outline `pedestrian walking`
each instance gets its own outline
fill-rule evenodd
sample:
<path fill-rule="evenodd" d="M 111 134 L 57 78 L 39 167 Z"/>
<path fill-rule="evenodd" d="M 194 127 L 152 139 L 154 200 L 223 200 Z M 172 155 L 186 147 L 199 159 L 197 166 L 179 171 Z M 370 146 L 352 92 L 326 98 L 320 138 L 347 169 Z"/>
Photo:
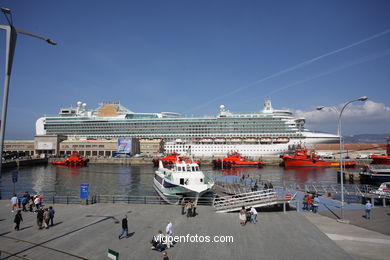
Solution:
<path fill-rule="evenodd" d="M 39 195 L 35 195 L 34 198 L 34 204 L 36 208 L 36 210 L 40 210 L 39 209 L 41 206 L 41 201 L 39 197 L 37 196 Z"/>
<path fill-rule="evenodd" d="M 42 229 L 43 220 L 44 220 L 43 214 L 44 212 L 42 208 L 38 208 L 37 213 L 37 225 L 39 229 Z"/>
<path fill-rule="evenodd" d="M 173 225 L 171 221 L 169 221 L 167 222 L 166 231 L 166 242 L 167 248 L 171 248 L 169 247 L 173 246 L 173 239 L 171 242 L 170 237 L 173 236 Z"/>
<path fill-rule="evenodd" d="M 255 224 L 256 224 L 257 220 L 257 214 L 258 214 L 257 210 L 253 207 L 252 206 L 250 211 L 251 215 L 251 222 Z"/>
<path fill-rule="evenodd" d="M 50 214 L 48 210 L 48 208 L 45 208 L 43 214 L 44 222 L 44 226 L 47 230 L 49 228 Z"/>
<path fill-rule="evenodd" d="M 370 202 L 370 200 L 367 200 L 366 204 L 365 205 L 365 218 L 367 219 L 371 219 L 371 215 L 372 205 Z"/>
<path fill-rule="evenodd" d="M 192 201 L 189 201 L 186 206 L 187 210 L 186 209 L 187 213 L 187 217 L 192 217 L 192 213 L 193 207 Z"/>
<path fill-rule="evenodd" d="M 122 220 L 122 231 L 120 235 L 119 234 L 118 238 L 121 239 L 123 235 L 127 238 L 128 236 L 128 226 L 127 215 L 125 215 Z"/>
<path fill-rule="evenodd" d="M 14 195 L 13 193 L 13 196 L 10 201 L 11 207 L 11 209 L 12 207 L 11 212 L 15 212 L 13 211 L 18 209 L 18 198 L 15 193 Z"/>
<path fill-rule="evenodd" d="M 28 204 L 30 213 L 31 212 L 33 212 L 34 201 L 33 196 L 30 195 L 29 201 Z"/>
<path fill-rule="evenodd" d="M 30 194 L 26 191 L 23 196 L 22 201 L 22 208 L 23 212 L 26 212 L 27 211 L 26 206 L 28 203 L 30 199 Z"/>
<path fill-rule="evenodd" d="M 21 210 L 17 210 L 17 212 L 14 218 L 15 227 L 14 229 L 18 231 L 19 231 L 20 227 L 20 224 L 22 220 L 23 222 L 22 213 L 21 215 Z"/>
<path fill-rule="evenodd" d="M 316 195 L 313 200 L 312 205 L 313 209 L 313 213 L 317 213 L 320 201 L 318 197 L 318 195 Z"/>
<path fill-rule="evenodd" d="M 52 226 L 54 225 L 53 222 L 54 217 L 55 213 L 55 211 L 51 205 L 49 208 L 50 225 Z"/>

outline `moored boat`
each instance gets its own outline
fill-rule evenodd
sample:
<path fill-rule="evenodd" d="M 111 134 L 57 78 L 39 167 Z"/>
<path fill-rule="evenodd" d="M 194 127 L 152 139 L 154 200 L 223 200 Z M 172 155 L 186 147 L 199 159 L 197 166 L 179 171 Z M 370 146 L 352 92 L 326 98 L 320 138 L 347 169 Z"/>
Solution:
<path fill-rule="evenodd" d="M 390 166 L 384 165 L 373 165 L 365 167 L 364 167 L 362 171 L 359 173 L 361 182 L 364 183 L 370 184 L 374 184 L 386 182 L 390 182 Z"/>
<path fill-rule="evenodd" d="M 155 167 L 159 166 L 159 162 L 162 161 L 163 165 L 166 166 L 171 166 L 179 160 L 181 161 L 185 161 L 190 162 L 190 158 L 188 157 L 181 156 L 179 153 L 173 152 L 171 153 L 167 153 L 167 155 L 163 157 L 153 159 L 153 163 Z M 194 161 L 199 165 L 200 165 L 200 162 L 198 161 Z"/>
<path fill-rule="evenodd" d="M 230 152 L 232 153 L 228 153 L 226 158 L 221 159 L 213 160 L 213 166 L 216 168 L 222 168 L 243 167 L 262 167 L 265 163 L 261 161 L 252 161 L 247 158 L 249 157 L 242 157 L 240 153 L 236 152 Z"/>
<path fill-rule="evenodd" d="M 328 161 L 321 160 L 314 150 L 312 151 L 307 150 L 309 149 L 301 148 L 297 148 L 294 153 L 294 155 L 289 155 L 285 154 L 280 157 L 283 159 L 283 163 L 285 167 L 306 167 L 310 166 L 321 167 L 340 167 L 340 162 Z M 356 162 L 351 161 L 347 161 L 343 163 L 344 167 L 352 167 L 356 166 Z"/>
<path fill-rule="evenodd" d="M 73 152 L 72 155 L 67 157 L 66 160 L 58 161 L 53 161 L 52 164 L 54 165 L 73 166 L 86 166 L 89 161 L 90 160 L 82 157 L 81 157 L 79 153 L 75 152 Z"/>
<path fill-rule="evenodd" d="M 198 164 L 194 162 L 178 161 L 174 163 L 172 168 L 165 168 L 161 160 L 159 163 L 159 167 L 154 176 L 154 187 L 158 194 L 168 203 L 172 203 L 172 198 L 174 202 L 179 202 L 174 198 L 187 197 L 191 197 L 196 199 L 200 197 L 204 194 L 210 191 L 214 184 L 213 179 L 204 174 L 200 169 Z"/>

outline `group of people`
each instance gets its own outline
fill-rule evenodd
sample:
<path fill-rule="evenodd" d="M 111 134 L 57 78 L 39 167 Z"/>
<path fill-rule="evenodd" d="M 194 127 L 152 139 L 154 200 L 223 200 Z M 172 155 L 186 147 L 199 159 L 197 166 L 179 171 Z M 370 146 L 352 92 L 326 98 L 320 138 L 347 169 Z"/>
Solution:
<path fill-rule="evenodd" d="M 245 226 L 247 222 L 254 223 L 255 225 L 257 221 L 257 217 L 258 213 L 257 210 L 253 207 L 252 206 L 248 212 L 243 205 L 239 213 L 240 224 L 241 226 Z"/>
<path fill-rule="evenodd" d="M 196 212 L 196 202 L 195 202 L 191 200 L 186 203 L 184 199 L 182 201 L 182 215 L 186 215 L 188 217 L 195 217 L 197 213 Z"/>
<path fill-rule="evenodd" d="M 29 212 L 27 211 L 33 212 L 33 207 L 35 207 L 35 211 L 37 214 L 37 225 L 40 230 L 44 228 L 49 229 L 49 223 L 52 227 L 54 224 L 54 217 L 55 211 L 51 205 L 49 208 L 44 208 L 42 203 L 43 199 L 42 196 L 37 194 L 32 196 L 26 191 L 21 199 L 18 198 L 16 194 L 13 194 L 11 201 L 11 212 L 17 211 L 14 217 L 15 228 L 14 226 L 14 230 L 20 230 L 20 223 L 23 221 L 22 212 Z"/>
<path fill-rule="evenodd" d="M 308 194 L 306 194 L 303 198 L 303 210 L 306 211 L 310 211 L 314 213 L 316 213 L 318 212 L 318 208 L 320 201 L 320 200 L 318 197 L 318 195 Z"/>
<path fill-rule="evenodd" d="M 168 221 L 165 229 L 165 233 L 164 235 L 162 230 L 158 230 L 158 234 L 154 235 L 151 241 L 150 241 L 152 245 L 151 249 L 157 250 L 161 252 L 162 251 L 173 246 L 173 239 L 171 239 L 169 238 L 173 236 L 173 225 L 171 221 Z"/>

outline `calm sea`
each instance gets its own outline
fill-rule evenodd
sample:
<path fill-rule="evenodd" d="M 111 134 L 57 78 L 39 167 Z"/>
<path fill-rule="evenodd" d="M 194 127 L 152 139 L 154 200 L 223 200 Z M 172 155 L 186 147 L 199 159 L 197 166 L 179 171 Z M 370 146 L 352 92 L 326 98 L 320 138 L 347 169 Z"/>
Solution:
<path fill-rule="evenodd" d="M 105 165 L 89 165 L 88 167 L 76 168 L 71 168 L 48 165 L 44 166 L 27 167 L 19 169 L 17 183 L 15 183 L 15 189 L 18 195 L 22 195 L 25 190 L 34 193 L 47 192 L 51 191 L 58 195 L 65 195 L 71 193 L 77 193 L 80 189 L 80 184 L 89 184 L 89 188 L 90 194 L 112 195 L 115 194 L 127 194 L 141 196 L 154 195 L 153 182 L 153 175 L 156 169 L 152 166 Z M 309 168 L 287 169 L 280 167 L 265 167 L 260 169 L 254 168 L 219 170 L 214 170 L 210 167 L 203 166 L 202 170 L 220 180 L 230 181 L 240 179 L 243 175 L 247 180 L 260 181 L 270 181 L 275 185 L 285 182 L 334 184 L 337 183 L 337 169 L 329 168 Z M 1 199 L 8 199 L 13 192 L 12 172 L 15 170 L 3 170 L 2 178 L 0 180 L 0 191 Z"/>

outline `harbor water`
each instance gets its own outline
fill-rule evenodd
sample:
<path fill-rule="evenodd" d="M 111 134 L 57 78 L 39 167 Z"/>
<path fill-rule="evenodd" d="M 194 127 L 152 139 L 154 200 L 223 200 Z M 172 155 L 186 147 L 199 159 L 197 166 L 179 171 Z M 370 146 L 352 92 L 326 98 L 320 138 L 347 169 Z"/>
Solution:
<path fill-rule="evenodd" d="M 43 166 L 25 167 L 18 169 L 18 179 L 14 186 L 12 176 L 16 170 L 3 170 L 2 178 L 0 180 L 0 191 L 1 199 L 7 199 L 12 195 L 14 187 L 17 194 L 21 196 L 24 191 L 29 191 L 30 193 L 51 192 L 56 195 L 78 194 L 80 188 L 80 184 L 89 184 L 89 194 L 112 195 L 155 196 L 153 186 L 153 180 L 155 169 L 152 165 L 148 166 L 112 165 L 91 164 L 87 167 L 73 168 L 49 165 Z M 287 169 L 280 167 L 246 168 L 215 170 L 210 167 L 205 166 L 201 169 L 207 174 L 223 181 L 236 181 L 244 178 L 248 181 L 258 182 L 258 184 L 270 182 L 274 185 L 280 185 L 287 182 L 309 184 L 313 183 L 330 184 L 337 184 L 337 169 L 331 168 L 297 168 Z"/>

